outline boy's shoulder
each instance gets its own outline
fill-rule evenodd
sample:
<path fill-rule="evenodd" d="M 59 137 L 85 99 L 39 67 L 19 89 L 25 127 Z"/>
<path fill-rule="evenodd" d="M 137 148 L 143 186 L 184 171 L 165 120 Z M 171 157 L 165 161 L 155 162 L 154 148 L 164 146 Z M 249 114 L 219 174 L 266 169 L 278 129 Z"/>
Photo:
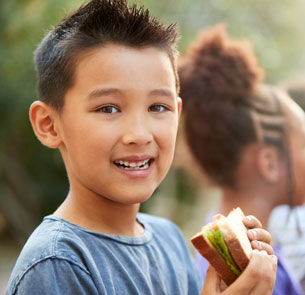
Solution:
<path fill-rule="evenodd" d="M 105 247 L 109 247 L 110 243 L 115 242 L 120 242 L 129 243 L 131 239 L 126 239 L 119 237 L 116 238 L 109 236 L 92 232 L 53 215 L 51 215 L 44 218 L 40 225 L 34 230 L 24 246 L 17 260 L 14 271 L 17 270 L 19 274 L 24 273 L 36 264 L 48 259 L 62 259 L 79 266 L 84 267 L 82 256 L 78 254 L 91 248 L 91 246 L 97 243 L 102 247 L 104 242 Z M 145 227 L 146 235 L 138 240 L 139 245 L 150 240 L 153 235 L 156 240 L 159 236 L 162 240 L 165 234 L 170 234 L 171 238 L 168 240 L 175 239 L 179 239 L 183 236 L 177 226 L 172 222 L 164 218 L 143 213 L 139 213 L 137 217 L 140 223 Z"/>
<path fill-rule="evenodd" d="M 80 260 L 71 249 L 71 245 L 77 245 L 81 248 L 81 239 L 76 231 L 71 228 L 72 227 L 66 226 L 66 221 L 51 215 L 44 218 L 44 219 L 33 232 L 25 244 L 18 258 L 12 273 L 8 286 L 14 288 L 27 272 L 32 269 L 37 265 L 46 261 L 54 259 L 65 261 L 78 267 L 86 271 L 86 270 Z"/>
<path fill-rule="evenodd" d="M 78 235 L 75 230 L 68 226 L 66 221 L 62 219 L 52 215 L 51 215 L 44 218 L 40 225 L 35 229 L 27 241 L 23 248 L 22 252 L 20 253 L 20 257 L 24 260 L 38 261 L 43 259 L 62 256 L 65 257 L 68 247 L 65 247 L 68 241 L 73 241 L 73 243 L 78 243 Z"/>
<path fill-rule="evenodd" d="M 64 259 L 76 264 L 80 264 L 80 260 L 82 260 L 78 254 L 83 249 L 90 248 L 90 244 L 96 243 L 101 241 L 108 244 L 112 241 L 126 242 L 124 238 L 120 237 L 116 238 L 109 236 L 92 232 L 53 215 L 51 215 L 44 218 L 40 225 L 34 230 L 24 246 L 19 256 L 16 264 L 16 268 L 20 267 L 25 268 L 21 271 L 26 271 L 26 269 L 46 259 Z M 139 213 L 137 217 L 140 223 L 142 223 L 147 233 L 145 237 L 141 238 L 139 243 L 145 243 L 149 236 L 161 236 L 167 233 L 176 238 L 181 235 L 180 231 L 174 223 L 164 218 L 143 213 Z M 127 238 L 127 242 L 131 242 Z"/>
<path fill-rule="evenodd" d="M 177 284 L 172 281 L 181 280 L 181 273 L 187 285 L 189 279 L 192 283 L 197 277 L 186 245 L 179 229 L 174 223 L 164 218 L 141 213 L 136 216 L 145 229 L 144 235 L 136 237 L 118 236 L 110 236 L 90 231 L 54 216 L 48 216 L 35 230 L 24 247 L 18 259 L 7 288 L 7 294 L 30 294 L 22 291 L 30 290 L 32 294 L 44 294 L 43 290 L 49 290 L 49 284 L 54 288 L 60 288 L 69 281 L 69 287 L 70 293 L 65 290 L 53 294 L 108 294 L 105 290 L 109 287 L 105 286 L 105 282 L 116 281 L 115 286 L 129 285 L 130 273 L 138 272 L 137 278 L 143 276 L 142 271 L 148 266 L 143 262 L 147 261 L 151 268 L 155 269 L 155 262 L 158 261 L 158 270 L 162 264 L 162 279 L 167 276 L 169 283 L 168 288 Z M 81 293 L 77 288 L 82 288 L 86 291 Z M 138 258 L 143 255 L 147 258 L 143 260 Z M 149 272 L 145 274 L 150 282 Z M 185 273 L 190 273 L 190 277 L 186 278 Z M 136 279 L 132 278 L 132 281 L 139 283 Z M 132 291 L 128 294 L 139 294 Z M 173 264 L 176 271 L 172 271 Z M 115 274 L 121 273 L 122 277 Z M 113 289 L 109 294 L 114 294 Z M 36 288 L 34 293 L 32 286 Z M 171 294 L 177 294 L 176 290 Z M 71 289 L 74 285 L 75 289 Z M 15 293 L 17 289 L 19 293 Z"/>

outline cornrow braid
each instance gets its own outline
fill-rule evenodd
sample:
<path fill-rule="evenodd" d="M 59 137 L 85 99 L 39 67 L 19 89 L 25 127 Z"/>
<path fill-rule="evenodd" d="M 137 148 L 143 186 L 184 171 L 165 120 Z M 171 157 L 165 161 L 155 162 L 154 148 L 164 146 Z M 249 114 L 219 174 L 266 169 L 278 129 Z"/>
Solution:
<path fill-rule="evenodd" d="M 290 148 L 288 138 L 287 121 L 278 97 L 283 94 L 282 92 L 272 87 L 264 88 L 264 92 L 268 95 L 268 99 L 263 99 L 259 96 L 249 98 L 248 101 L 249 111 L 252 117 L 256 132 L 258 141 L 268 145 L 276 146 L 282 154 L 286 164 L 287 182 L 287 195 L 290 208 L 294 206 L 294 178 L 290 153 Z M 296 217 L 297 227 L 300 231 L 299 219 Z"/>
<path fill-rule="evenodd" d="M 281 106 L 276 96 L 278 94 L 275 89 L 271 88 L 272 87 L 267 88 L 265 87 L 264 91 L 268 97 L 268 99 L 264 99 L 259 95 L 249 97 L 246 101 L 249 107 L 249 111 L 254 125 L 258 141 L 267 144 L 273 145 L 277 147 L 283 152 L 285 148 L 285 138 L 286 120 L 285 115 L 282 110 Z"/>

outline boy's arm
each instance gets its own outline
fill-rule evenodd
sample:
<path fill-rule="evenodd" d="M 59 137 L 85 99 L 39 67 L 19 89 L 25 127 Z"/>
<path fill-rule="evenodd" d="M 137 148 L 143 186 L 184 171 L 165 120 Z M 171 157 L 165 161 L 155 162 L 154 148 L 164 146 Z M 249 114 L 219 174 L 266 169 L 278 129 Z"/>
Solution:
<path fill-rule="evenodd" d="M 274 287 L 275 282 L 277 265 L 277 261 L 276 257 L 272 255 L 268 255 L 265 251 L 254 250 L 250 261 L 247 267 L 244 271 L 236 280 L 236 281 L 223 291 L 223 287 L 222 282 L 213 268 L 209 267 L 204 285 L 201 295 L 242 295 L 246 294 L 251 295 L 271 295 Z"/>
<path fill-rule="evenodd" d="M 98 295 L 98 292 L 89 273 L 75 264 L 63 259 L 51 258 L 52 259 L 47 259 L 35 265 L 24 274 L 21 279 L 14 284 L 9 285 L 6 291 L 5 295 L 42 295 L 40 294 L 49 295 L 84 295 L 82 294 Z"/>

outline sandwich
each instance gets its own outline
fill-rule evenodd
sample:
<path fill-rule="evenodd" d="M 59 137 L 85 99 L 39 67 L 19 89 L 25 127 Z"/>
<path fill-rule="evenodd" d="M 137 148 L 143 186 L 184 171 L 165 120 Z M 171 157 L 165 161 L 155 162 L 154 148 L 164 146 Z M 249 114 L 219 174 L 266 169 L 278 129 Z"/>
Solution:
<path fill-rule="evenodd" d="M 231 211 L 227 217 L 219 214 L 213 218 L 212 222 L 204 226 L 201 231 L 191 238 L 191 242 L 201 255 L 208 260 L 208 261 L 218 274 L 228 286 L 236 280 L 236 279 L 246 267 L 248 265 L 252 251 L 251 243 L 247 235 L 247 229 L 243 223 L 244 214 L 240 208 L 236 208 Z"/>

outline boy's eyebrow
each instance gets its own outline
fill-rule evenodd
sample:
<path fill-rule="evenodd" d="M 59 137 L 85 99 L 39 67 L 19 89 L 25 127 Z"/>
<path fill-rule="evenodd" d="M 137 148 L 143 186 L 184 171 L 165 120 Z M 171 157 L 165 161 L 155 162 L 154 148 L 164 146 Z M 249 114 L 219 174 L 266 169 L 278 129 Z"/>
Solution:
<path fill-rule="evenodd" d="M 166 96 L 170 98 L 175 98 L 175 94 L 170 90 L 166 89 L 157 89 L 153 90 L 149 93 L 152 95 Z"/>
<path fill-rule="evenodd" d="M 98 97 L 105 96 L 110 95 L 108 94 L 120 93 L 121 91 L 120 89 L 116 88 L 99 88 L 94 90 L 89 94 L 89 98 L 90 100 Z M 150 95 L 156 95 L 168 97 L 173 98 L 175 97 L 174 93 L 170 90 L 159 88 L 161 89 L 155 89 L 150 92 Z"/>
<path fill-rule="evenodd" d="M 98 97 L 105 96 L 110 95 L 108 94 L 119 93 L 120 91 L 120 90 L 116 88 L 100 88 L 93 90 L 89 95 L 89 99 L 93 99 Z"/>

